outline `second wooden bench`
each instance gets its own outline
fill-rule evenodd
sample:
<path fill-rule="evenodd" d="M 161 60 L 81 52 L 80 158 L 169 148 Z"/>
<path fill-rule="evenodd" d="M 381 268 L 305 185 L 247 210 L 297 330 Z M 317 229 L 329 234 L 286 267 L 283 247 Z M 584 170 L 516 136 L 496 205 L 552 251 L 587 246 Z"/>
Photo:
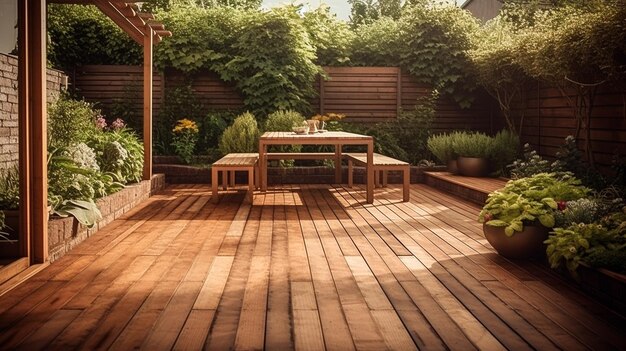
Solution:
<path fill-rule="evenodd" d="M 403 174 L 403 201 L 406 202 L 410 200 L 410 167 L 409 163 L 392 158 L 378 153 L 373 153 L 373 167 L 375 175 L 375 183 L 377 187 L 381 182 L 379 178 L 382 174 L 382 185 L 387 186 L 387 171 L 401 171 Z M 367 153 L 347 153 L 343 155 L 348 162 L 348 184 L 351 188 L 353 185 L 353 165 L 356 164 L 362 166 L 367 166 Z"/>
<path fill-rule="evenodd" d="M 246 198 L 251 204 L 253 197 L 253 193 L 255 189 L 255 184 L 259 184 L 256 178 L 258 176 L 257 165 L 259 156 L 258 153 L 230 153 L 213 163 L 211 168 L 212 201 L 216 203 L 218 200 L 218 178 L 219 172 L 222 172 L 222 177 L 223 189 L 226 190 L 227 188 L 229 177 L 231 186 L 235 186 L 235 171 L 244 171 L 248 172 L 248 190 Z M 230 178 L 228 175 L 230 172 Z"/>

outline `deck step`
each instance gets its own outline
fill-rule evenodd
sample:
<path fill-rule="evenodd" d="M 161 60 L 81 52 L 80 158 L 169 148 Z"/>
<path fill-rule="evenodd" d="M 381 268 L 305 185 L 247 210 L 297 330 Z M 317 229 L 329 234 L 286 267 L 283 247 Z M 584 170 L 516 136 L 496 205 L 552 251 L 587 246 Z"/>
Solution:
<path fill-rule="evenodd" d="M 508 180 L 504 178 L 484 178 L 468 177 L 457 175 L 447 172 L 425 172 L 425 183 L 430 186 L 437 189 L 454 195 L 482 206 L 487 198 L 489 193 L 503 187 Z"/>

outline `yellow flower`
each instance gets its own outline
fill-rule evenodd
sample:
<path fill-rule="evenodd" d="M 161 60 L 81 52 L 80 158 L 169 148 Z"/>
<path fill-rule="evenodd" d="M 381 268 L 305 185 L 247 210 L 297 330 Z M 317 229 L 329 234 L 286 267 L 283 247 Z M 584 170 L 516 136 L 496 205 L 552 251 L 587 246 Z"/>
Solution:
<path fill-rule="evenodd" d="M 193 121 L 188 119 L 182 119 L 177 121 L 177 125 L 174 127 L 173 132 L 176 133 L 180 133 L 188 131 L 195 133 L 198 133 L 199 131 L 197 124 Z"/>

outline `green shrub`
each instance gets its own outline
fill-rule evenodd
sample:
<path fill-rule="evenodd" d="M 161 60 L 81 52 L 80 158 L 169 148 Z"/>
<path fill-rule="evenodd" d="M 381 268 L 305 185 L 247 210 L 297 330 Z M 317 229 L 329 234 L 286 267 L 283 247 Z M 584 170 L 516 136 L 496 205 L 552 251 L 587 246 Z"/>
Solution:
<path fill-rule="evenodd" d="M 407 156 L 406 161 L 414 165 L 419 164 L 421 160 L 431 159 L 431 155 L 427 146 L 427 142 L 431 132 L 432 121 L 434 120 L 435 114 L 434 104 L 436 100 L 436 94 L 434 97 L 419 98 L 413 110 L 401 111 L 395 122 L 390 125 L 392 133 L 398 141 L 398 146 L 406 152 Z"/>
<path fill-rule="evenodd" d="M 501 174 L 505 174 L 507 165 L 514 161 L 518 154 L 520 142 L 518 135 L 508 130 L 502 130 L 493 137 L 493 149 L 492 154 L 490 157 L 490 161 L 494 169 Z"/>
<path fill-rule="evenodd" d="M 512 179 L 519 179 L 532 176 L 536 174 L 543 173 L 557 172 L 562 170 L 556 168 L 555 164 L 551 163 L 544 159 L 527 143 L 523 147 L 523 155 L 521 159 L 517 159 L 507 167 L 510 168 L 510 174 Z"/>
<path fill-rule="evenodd" d="M 567 227 L 573 224 L 577 224 L 581 223 L 588 224 L 593 223 L 599 220 L 601 216 L 600 207 L 595 199 L 581 198 L 581 199 L 569 201 L 561 205 L 560 210 L 555 213 L 556 227 Z"/>
<path fill-rule="evenodd" d="M 18 209 L 20 196 L 19 177 L 19 171 L 16 165 L 7 169 L 0 170 L 0 209 L 11 210 Z"/>
<path fill-rule="evenodd" d="M 202 118 L 198 120 L 199 132 L 196 150 L 202 154 L 214 154 L 215 152 L 219 153 L 219 144 L 220 138 L 224 131 L 232 122 L 236 116 L 232 111 L 213 111 L 210 112 Z"/>
<path fill-rule="evenodd" d="M 444 133 L 436 135 L 430 136 L 427 141 L 427 146 L 432 154 L 441 162 L 445 165 L 449 161 L 457 159 L 458 155 L 455 150 L 454 146 L 456 142 L 456 139 L 463 135 L 463 132 L 456 131 L 449 133 Z"/>
<path fill-rule="evenodd" d="M 584 262 L 595 268 L 603 268 L 615 272 L 622 274 L 626 274 L 626 250 L 597 250 L 590 254 L 584 260 Z"/>
<path fill-rule="evenodd" d="M 225 130 L 221 138 L 219 146 L 220 150 L 223 154 L 234 153 L 240 153 L 257 152 L 258 146 L 258 141 L 260 134 L 257 123 L 253 114 L 246 112 L 235 119 L 232 125 Z"/>
<path fill-rule="evenodd" d="M 289 110 L 279 110 L 269 115 L 264 125 L 264 131 L 292 131 L 292 127 L 296 125 L 301 125 L 304 120 L 305 122 L 305 117 L 299 113 L 295 111 Z"/>
<path fill-rule="evenodd" d="M 494 142 L 492 138 L 483 133 L 477 132 L 462 132 L 457 135 L 453 142 L 453 149 L 456 154 L 461 157 L 485 158 L 489 158 L 493 155 L 494 147 Z"/>
<path fill-rule="evenodd" d="M 75 100 L 64 94 L 63 94 L 53 103 L 49 104 L 48 115 L 48 140 L 49 144 L 57 147 L 63 147 L 84 142 L 96 131 L 95 121 L 99 113 L 93 110 L 92 105 L 84 101 Z"/>

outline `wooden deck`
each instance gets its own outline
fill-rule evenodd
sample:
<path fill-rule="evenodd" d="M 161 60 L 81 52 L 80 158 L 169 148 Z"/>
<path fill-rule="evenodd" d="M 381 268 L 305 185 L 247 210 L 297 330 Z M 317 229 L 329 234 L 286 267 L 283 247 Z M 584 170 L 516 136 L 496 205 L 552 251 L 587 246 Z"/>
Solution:
<path fill-rule="evenodd" d="M 478 207 L 422 185 L 411 185 L 411 203 L 401 203 L 401 188 L 377 189 L 375 205 L 362 205 L 364 192 L 333 186 L 274 187 L 264 194 L 256 192 L 253 205 L 242 205 L 243 193 L 229 193 L 218 205 L 211 204 L 209 186 L 173 186 L 111 224 L 17 288 L 0 297 L 0 349 L 148 349 L 212 349 L 336 350 L 367 349 L 489 350 L 626 349 L 625 320 L 589 298 L 538 262 L 512 262 L 497 255 L 483 238 L 476 218 Z"/>

